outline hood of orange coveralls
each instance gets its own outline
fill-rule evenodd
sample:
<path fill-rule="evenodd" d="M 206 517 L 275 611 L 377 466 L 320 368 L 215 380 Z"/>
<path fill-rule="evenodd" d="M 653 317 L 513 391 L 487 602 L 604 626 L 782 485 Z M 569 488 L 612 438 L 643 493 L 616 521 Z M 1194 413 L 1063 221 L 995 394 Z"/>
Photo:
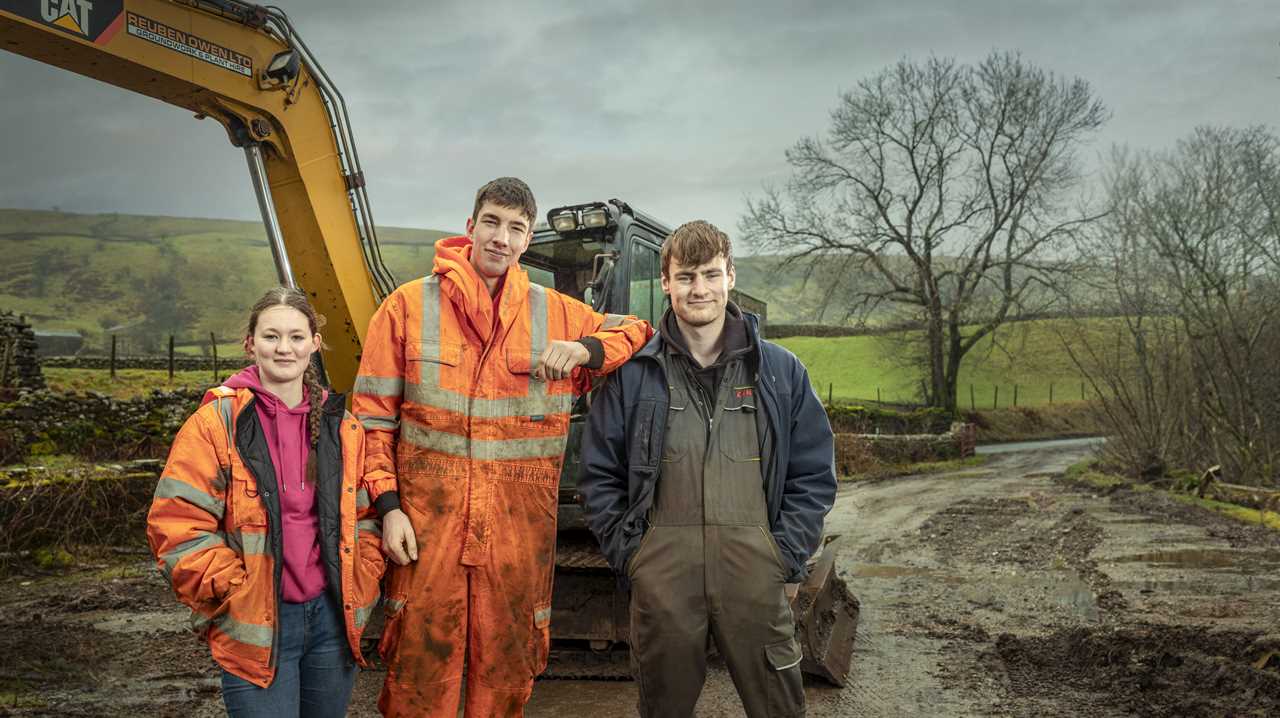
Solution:
<path fill-rule="evenodd" d="M 457 306 L 464 307 L 466 312 L 471 315 L 473 324 L 481 331 L 493 324 L 492 311 L 495 304 L 483 280 L 470 262 L 472 243 L 468 236 L 455 236 L 438 240 L 435 245 L 433 273 L 440 276 L 442 289 L 446 291 Z M 529 282 L 527 273 L 514 263 L 507 271 L 501 286 L 501 300 L 497 303 L 503 323 L 507 323 L 510 317 L 523 303 L 528 292 Z"/>

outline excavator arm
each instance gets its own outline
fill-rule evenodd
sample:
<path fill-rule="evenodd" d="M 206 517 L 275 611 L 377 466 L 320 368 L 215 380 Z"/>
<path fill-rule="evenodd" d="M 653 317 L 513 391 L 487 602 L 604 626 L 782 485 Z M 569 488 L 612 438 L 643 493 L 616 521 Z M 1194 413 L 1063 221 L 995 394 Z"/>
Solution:
<path fill-rule="evenodd" d="M 325 367 L 332 387 L 347 392 L 354 382 L 367 323 L 381 299 L 394 288 L 394 280 L 382 265 L 359 162 L 342 98 L 281 11 L 234 0 L 0 0 L 0 48 L 166 102 L 223 124 L 231 144 L 244 150 L 281 283 L 302 288 L 325 319 Z"/>

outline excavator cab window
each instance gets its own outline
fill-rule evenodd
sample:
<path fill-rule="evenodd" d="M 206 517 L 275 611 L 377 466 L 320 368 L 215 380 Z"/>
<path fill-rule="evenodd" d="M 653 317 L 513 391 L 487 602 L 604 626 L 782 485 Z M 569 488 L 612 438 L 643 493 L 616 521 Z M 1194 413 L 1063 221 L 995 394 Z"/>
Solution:
<path fill-rule="evenodd" d="M 658 248 L 648 243 L 633 239 L 630 245 L 629 298 L 629 313 L 654 324 L 664 309 L 664 296 L 659 279 L 660 269 Z"/>
<path fill-rule="evenodd" d="M 585 302 L 585 291 L 591 282 L 595 257 L 603 251 L 603 245 L 596 241 L 583 241 L 577 238 L 565 239 L 553 235 L 544 241 L 536 238 L 521 258 L 522 267 L 528 272 L 531 281 Z"/>

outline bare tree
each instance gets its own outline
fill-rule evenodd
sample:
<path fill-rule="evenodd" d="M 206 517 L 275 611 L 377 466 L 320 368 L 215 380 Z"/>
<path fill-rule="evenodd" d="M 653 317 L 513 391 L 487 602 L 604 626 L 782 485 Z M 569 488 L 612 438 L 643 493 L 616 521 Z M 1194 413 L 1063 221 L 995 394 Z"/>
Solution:
<path fill-rule="evenodd" d="M 1102 400 L 1122 441 L 1114 442 L 1133 471 L 1136 457 L 1145 452 L 1152 464 L 1203 469 L 1216 464 L 1225 478 L 1245 483 L 1274 483 L 1280 470 L 1280 377 L 1272 363 L 1280 352 L 1280 325 L 1274 314 L 1280 295 L 1280 227 L 1276 217 L 1276 194 L 1280 186 L 1280 140 L 1263 128 L 1199 128 L 1169 152 L 1137 154 L 1117 153 L 1107 181 L 1112 209 L 1094 255 L 1113 268 L 1117 296 L 1126 318 L 1127 333 L 1117 345 L 1134 356 L 1132 371 L 1098 371 L 1098 366 L 1082 366 L 1091 377 L 1105 376 L 1113 391 Z M 1140 409 L 1124 405 L 1136 386 L 1149 395 L 1153 386 L 1164 387 L 1164 400 Z M 1073 343 L 1084 352 L 1096 351 L 1087 341 Z M 1153 347 L 1152 335 L 1164 339 Z"/>
<path fill-rule="evenodd" d="M 750 200 L 740 228 L 749 240 L 792 261 L 836 267 L 853 279 L 840 288 L 849 311 L 864 318 L 884 305 L 907 309 L 923 327 L 924 398 L 930 405 L 955 410 L 958 372 L 964 355 L 999 326 L 1034 306 L 1052 302 L 1056 275 L 1069 267 L 1059 249 L 1096 216 L 1070 207 L 1081 176 L 1076 152 L 1108 115 L 1085 80 L 1060 78 L 1028 64 L 1018 54 L 994 53 L 975 67 L 933 57 L 922 64 L 903 60 L 841 95 L 827 139 L 803 138 L 786 154 L 794 174 L 785 189 L 767 188 L 761 198 Z"/>

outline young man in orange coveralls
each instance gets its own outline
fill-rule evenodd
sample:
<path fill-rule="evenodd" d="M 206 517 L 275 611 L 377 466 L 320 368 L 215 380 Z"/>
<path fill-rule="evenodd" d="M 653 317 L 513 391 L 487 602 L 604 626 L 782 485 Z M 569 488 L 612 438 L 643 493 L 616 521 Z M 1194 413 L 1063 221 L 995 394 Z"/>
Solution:
<path fill-rule="evenodd" d="M 385 300 L 370 322 L 354 394 L 354 411 L 366 429 L 366 483 L 393 476 L 399 488 L 371 498 L 384 522 L 383 546 L 397 564 L 387 573 L 385 606 L 386 622 L 380 648 L 389 670 L 378 705 L 385 716 L 457 716 L 466 668 L 466 716 L 519 716 L 548 657 L 559 478 L 573 397 L 589 388 L 589 371 L 611 372 L 645 344 L 652 331 L 647 323 L 602 315 L 576 300 L 531 283 L 517 262 L 531 240 L 536 208 L 531 190 L 517 178 L 499 178 L 479 189 L 465 235 L 437 241 L 432 274 L 401 286 Z"/>

